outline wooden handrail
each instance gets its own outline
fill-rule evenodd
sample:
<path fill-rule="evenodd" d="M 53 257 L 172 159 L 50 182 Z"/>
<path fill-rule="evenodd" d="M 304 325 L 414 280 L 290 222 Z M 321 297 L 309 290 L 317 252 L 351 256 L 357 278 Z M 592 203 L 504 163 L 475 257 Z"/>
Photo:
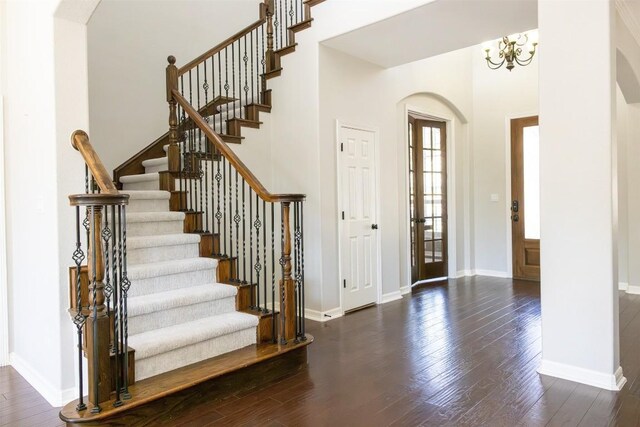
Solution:
<path fill-rule="evenodd" d="M 268 202 L 289 202 L 304 201 L 306 196 L 303 194 L 273 194 L 267 191 L 261 183 L 246 166 L 211 127 L 207 123 L 204 119 L 176 89 L 171 91 L 173 97 L 176 101 L 182 107 L 184 111 L 202 131 L 215 147 L 234 167 L 260 198 Z"/>
<path fill-rule="evenodd" d="M 237 33 L 222 42 L 178 69 L 178 76 L 181 76 L 204 61 L 240 39 L 266 22 L 267 6 L 265 3 L 260 3 L 260 19 Z"/>
<path fill-rule="evenodd" d="M 118 191 L 111 179 L 101 160 L 90 143 L 88 135 L 83 130 L 76 130 L 71 137 L 71 143 L 73 147 L 81 153 L 92 175 L 99 187 L 102 193 L 109 194 L 117 194 Z"/>

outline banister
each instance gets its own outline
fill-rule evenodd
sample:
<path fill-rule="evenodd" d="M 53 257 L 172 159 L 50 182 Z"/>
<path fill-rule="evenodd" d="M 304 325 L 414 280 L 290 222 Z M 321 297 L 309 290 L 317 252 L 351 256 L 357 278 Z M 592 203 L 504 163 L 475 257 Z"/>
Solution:
<path fill-rule="evenodd" d="M 88 135 L 83 130 L 76 130 L 71 137 L 71 143 L 74 148 L 82 154 L 84 160 L 102 193 L 111 194 L 117 194 L 118 191 L 111 179 L 101 160 L 90 143 Z"/>
<path fill-rule="evenodd" d="M 174 89 L 171 93 L 176 101 L 193 121 L 202 131 L 215 147 L 234 167 L 249 185 L 258 195 L 262 199 L 268 202 L 291 202 L 304 201 L 306 196 L 303 194 L 273 194 L 267 191 L 260 181 L 256 177 L 219 136 L 207 123 L 204 119 L 178 91 Z"/>
<path fill-rule="evenodd" d="M 263 3 L 260 3 L 260 19 L 212 48 L 178 69 L 178 76 L 181 76 L 215 54 L 221 51 L 226 47 L 237 41 L 255 29 L 261 26 L 266 21 L 267 4 Z"/>

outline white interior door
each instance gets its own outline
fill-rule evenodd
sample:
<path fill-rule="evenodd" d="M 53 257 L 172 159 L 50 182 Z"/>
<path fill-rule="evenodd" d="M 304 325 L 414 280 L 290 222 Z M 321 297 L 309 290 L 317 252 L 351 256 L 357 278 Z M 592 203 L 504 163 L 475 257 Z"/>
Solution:
<path fill-rule="evenodd" d="M 378 245 L 376 209 L 375 133 L 370 131 L 341 127 L 339 133 L 340 140 L 339 169 L 341 210 L 340 219 L 342 223 L 340 243 L 341 247 L 341 268 L 343 291 L 343 307 L 345 311 L 377 302 L 378 286 Z"/>

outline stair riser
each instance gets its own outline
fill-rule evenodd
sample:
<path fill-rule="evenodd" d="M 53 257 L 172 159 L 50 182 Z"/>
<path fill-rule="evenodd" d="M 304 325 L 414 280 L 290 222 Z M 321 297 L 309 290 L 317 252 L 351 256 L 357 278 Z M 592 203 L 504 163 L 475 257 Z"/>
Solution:
<path fill-rule="evenodd" d="M 129 316 L 129 334 L 133 335 L 156 329 L 167 327 L 191 321 L 210 316 L 228 313 L 235 310 L 235 297 L 230 297 L 196 304 L 168 309 L 133 317 Z"/>
<path fill-rule="evenodd" d="M 131 279 L 132 285 L 129 292 L 129 296 L 133 297 L 184 288 L 199 284 L 215 283 L 216 273 L 216 268 L 206 270 L 199 270 L 182 273 L 142 279 Z"/>
<path fill-rule="evenodd" d="M 158 179 L 154 180 L 131 183 L 123 183 L 123 192 L 126 193 L 126 191 L 131 190 L 135 191 L 136 190 L 159 190 L 160 188 Z"/>
<path fill-rule="evenodd" d="M 130 199 L 129 204 L 127 207 L 127 213 L 145 212 L 165 212 L 169 211 L 169 199 Z"/>
<path fill-rule="evenodd" d="M 212 339 L 147 358 L 136 360 L 136 381 L 191 364 L 253 344 L 256 342 L 256 328 L 252 327 Z"/>
<path fill-rule="evenodd" d="M 127 222 L 127 231 L 128 235 L 133 237 L 140 236 L 165 235 L 166 234 L 178 234 L 183 232 L 184 222 L 183 220 L 177 220 L 173 221 L 164 221 L 142 222 Z"/>
<path fill-rule="evenodd" d="M 168 170 L 168 158 L 167 161 L 161 164 L 153 166 L 145 166 L 145 173 L 150 173 L 159 172 L 163 171 Z"/>
<path fill-rule="evenodd" d="M 182 244 L 154 247 L 128 249 L 127 255 L 129 264 L 133 265 L 147 263 L 157 262 L 190 258 L 194 258 L 199 256 L 199 243 L 191 243 L 189 244 Z"/>

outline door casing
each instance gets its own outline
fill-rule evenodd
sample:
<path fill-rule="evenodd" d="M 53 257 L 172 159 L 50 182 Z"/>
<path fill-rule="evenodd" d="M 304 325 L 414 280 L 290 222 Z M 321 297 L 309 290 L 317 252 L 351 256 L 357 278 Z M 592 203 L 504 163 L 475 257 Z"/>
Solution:
<path fill-rule="evenodd" d="M 376 209 L 375 210 L 376 220 L 379 228 L 376 233 L 377 249 L 376 257 L 377 265 L 375 273 L 377 277 L 376 284 L 377 304 L 382 303 L 382 268 L 381 245 L 381 236 L 384 225 L 380 223 L 380 212 L 381 208 L 380 199 L 380 177 L 379 130 L 376 128 L 351 124 L 336 120 L 336 136 L 335 140 L 336 154 L 336 170 L 337 208 L 336 217 L 338 224 L 338 233 L 337 237 L 338 247 L 338 283 L 340 299 L 340 311 L 343 316 L 345 312 L 344 301 L 343 275 L 342 256 L 342 247 L 341 243 L 344 231 L 341 215 L 343 209 L 342 194 L 342 160 L 340 143 L 341 131 L 344 128 L 374 133 L 374 163 L 375 169 L 374 173 L 375 189 L 374 193 Z"/>

